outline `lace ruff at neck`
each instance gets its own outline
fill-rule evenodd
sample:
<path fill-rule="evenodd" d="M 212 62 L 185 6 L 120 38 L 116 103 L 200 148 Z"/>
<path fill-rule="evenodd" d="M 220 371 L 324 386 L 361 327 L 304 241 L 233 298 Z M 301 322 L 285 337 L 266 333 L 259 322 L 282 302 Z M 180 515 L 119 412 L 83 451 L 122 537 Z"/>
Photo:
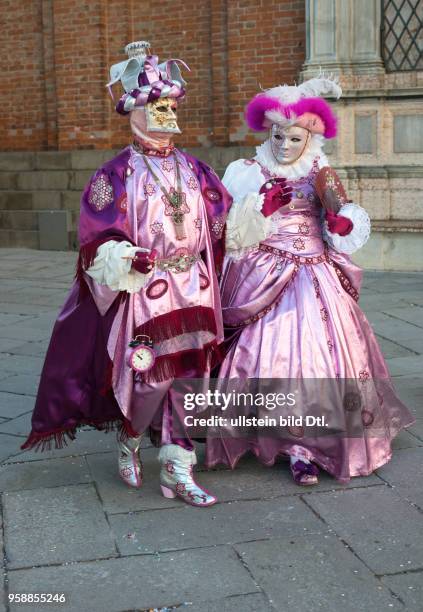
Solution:
<path fill-rule="evenodd" d="M 294 163 L 287 165 L 281 164 L 276 161 L 272 153 L 270 140 L 267 140 L 261 145 L 256 148 L 256 155 L 254 158 L 270 176 L 284 178 L 291 180 L 298 180 L 318 171 L 321 168 L 329 165 L 327 158 L 322 149 L 324 138 L 318 135 L 314 135 L 311 139 L 310 143 L 303 155 Z"/>

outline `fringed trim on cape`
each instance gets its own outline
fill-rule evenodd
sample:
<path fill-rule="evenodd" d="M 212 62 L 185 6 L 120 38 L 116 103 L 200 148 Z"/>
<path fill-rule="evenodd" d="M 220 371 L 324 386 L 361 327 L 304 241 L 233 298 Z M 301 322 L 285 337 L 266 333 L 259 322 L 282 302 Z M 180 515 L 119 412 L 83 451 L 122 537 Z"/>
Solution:
<path fill-rule="evenodd" d="M 153 343 L 163 341 L 185 333 L 201 331 L 208 331 L 216 335 L 217 329 L 214 310 L 212 308 L 203 306 L 195 306 L 176 310 L 170 312 L 156 317 L 137 327 L 135 331 L 135 335 L 146 335 L 150 337 Z"/>
<path fill-rule="evenodd" d="M 64 427 L 53 430 L 41 432 L 32 431 L 25 442 L 20 448 L 23 450 L 30 449 L 41 452 L 54 449 L 60 449 L 68 445 L 68 441 L 73 441 L 76 437 L 77 429 L 83 426 L 89 426 L 106 433 L 113 431 L 119 432 L 119 439 L 124 442 L 130 437 L 135 437 L 140 435 L 132 429 L 130 422 L 121 415 L 123 417 L 101 421 L 86 419 L 79 420 L 77 424 L 73 426 Z"/>
<path fill-rule="evenodd" d="M 185 377 L 187 372 L 195 372 L 194 377 L 198 376 L 200 378 L 208 368 L 212 369 L 222 361 L 224 356 L 223 344 L 218 344 L 216 339 L 199 349 L 190 349 L 167 355 L 157 357 L 153 367 L 149 371 L 142 374 L 142 381 L 150 383 L 153 382 L 162 382 L 171 378 Z"/>

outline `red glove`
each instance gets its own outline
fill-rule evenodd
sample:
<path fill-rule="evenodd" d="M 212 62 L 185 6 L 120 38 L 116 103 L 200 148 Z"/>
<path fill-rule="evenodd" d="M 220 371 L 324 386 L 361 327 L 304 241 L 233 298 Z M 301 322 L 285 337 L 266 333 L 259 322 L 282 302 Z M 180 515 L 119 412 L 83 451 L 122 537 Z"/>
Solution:
<path fill-rule="evenodd" d="M 149 253 L 141 251 L 136 252 L 135 256 L 132 262 L 131 268 L 142 274 L 146 274 L 152 270 L 155 261 L 157 257 L 158 252 L 154 249 L 149 252 Z"/>
<path fill-rule="evenodd" d="M 353 222 L 349 219 L 340 215 L 339 215 L 328 209 L 326 212 L 326 220 L 328 224 L 328 230 L 332 233 L 336 233 L 342 236 L 346 236 L 352 231 L 353 227 Z"/>
<path fill-rule="evenodd" d="M 261 188 L 259 193 L 265 195 L 262 210 L 263 216 L 268 217 L 282 206 L 288 205 L 292 198 L 292 188 L 288 187 L 286 179 L 282 178 L 277 178 L 266 182 Z"/>

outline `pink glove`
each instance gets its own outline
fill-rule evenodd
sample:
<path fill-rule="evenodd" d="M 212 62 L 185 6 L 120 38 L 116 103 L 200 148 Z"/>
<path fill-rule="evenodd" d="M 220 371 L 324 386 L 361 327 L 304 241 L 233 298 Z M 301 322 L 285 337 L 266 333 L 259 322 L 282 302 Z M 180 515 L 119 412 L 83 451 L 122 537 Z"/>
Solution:
<path fill-rule="evenodd" d="M 259 193 L 265 195 L 261 213 L 262 212 L 263 216 L 268 217 L 281 207 L 289 204 L 292 198 L 292 188 L 288 187 L 286 179 L 282 178 L 276 178 L 266 182 L 261 188 Z"/>
<path fill-rule="evenodd" d="M 149 273 L 152 269 L 158 253 L 154 248 L 149 253 L 141 251 L 136 252 L 135 256 L 132 262 L 131 268 L 135 270 L 140 273 L 145 274 Z"/>
<path fill-rule="evenodd" d="M 353 222 L 349 219 L 340 215 L 339 215 L 328 209 L 326 212 L 326 220 L 328 224 L 328 229 L 331 233 L 335 233 L 341 236 L 346 236 L 352 231 L 353 227 Z"/>

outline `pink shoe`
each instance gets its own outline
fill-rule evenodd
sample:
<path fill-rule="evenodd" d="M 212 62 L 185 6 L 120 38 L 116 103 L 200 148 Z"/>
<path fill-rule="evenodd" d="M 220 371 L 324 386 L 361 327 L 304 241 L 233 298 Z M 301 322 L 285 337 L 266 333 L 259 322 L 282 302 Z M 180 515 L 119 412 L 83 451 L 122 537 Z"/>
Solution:
<path fill-rule="evenodd" d="M 291 463 L 290 467 L 293 478 L 296 483 L 302 486 L 306 486 L 311 485 L 318 484 L 318 477 L 319 471 L 316 465 L 312 463 L 306 463 L 300 459 L 295 462 Z"/>

